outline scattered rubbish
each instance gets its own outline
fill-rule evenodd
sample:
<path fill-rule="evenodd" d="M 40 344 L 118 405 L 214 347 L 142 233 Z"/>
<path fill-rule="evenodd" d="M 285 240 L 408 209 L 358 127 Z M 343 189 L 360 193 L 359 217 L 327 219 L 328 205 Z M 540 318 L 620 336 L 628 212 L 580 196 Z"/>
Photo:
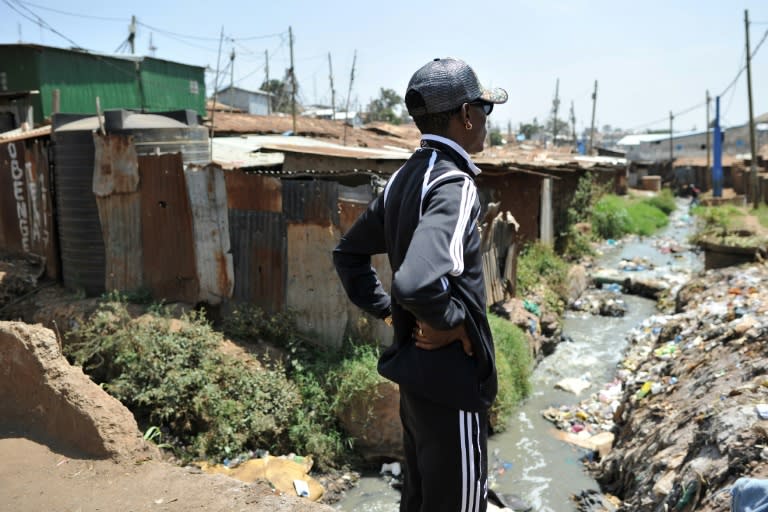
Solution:
<path fill-rule="evenodd" d="M 207 473 L 227 475 L 247 483 L 251 483 L 260 480 L 267 480 L 279 491 L 286 494 L 299 492 L 295 485 L 295 481 L 303 481 L 307 487 L 307 497 L 314 502 L 324 494 L 324 489 L 322 485 L 309 475 L 313 462 L 311 457 L 303 457 L 292 454 L 282 457 L 266 455 L 258 457 L 261 452 L 253 452 L 250 459 L 246 455 L 238 457 L 239 463 L 234 467 L 229 467 L 223 464 L 217 464 L 213 465 L 206 462 L 199 462 L 195 463 L 202 471 Z"/>
<path fill-rule="evenodd" d="M 384 463 L 381 468 L 380 473 L 381 474 L 389 473 L 396 477 L 399 477 L 402 471 L 401 466 L 399 462 L 393 462 L 391 463 Z"/>
<path fill-rule="evenodd" d="M 310 497 L 309 487 L 306 481 L 302 480 L 294 479 L 293 483 L 296 493 L 300 497 Z"/>
<path fill-rule="evenodd" d="M 523 302 L 523 303 L 525 310 L 537 316 L 541 316 L 541 311 L 539 306 L 535 303 L 527 299 L 526 298 Z"/>
<path fill-rule="evenodd" d="M 578 395 L 582 393 L 585 390 L 590 387 L 591 383 L 587 380 L 582 378 L 566 378 L 561 380 L 555 384 L 555 388 L 557 388 Z"/>
<path fill-rule="evenodd" d="M 758 415 L 761 419 L 768 419 L 768 404 L 758 404 L 757 403 L 756 408 Z"/>

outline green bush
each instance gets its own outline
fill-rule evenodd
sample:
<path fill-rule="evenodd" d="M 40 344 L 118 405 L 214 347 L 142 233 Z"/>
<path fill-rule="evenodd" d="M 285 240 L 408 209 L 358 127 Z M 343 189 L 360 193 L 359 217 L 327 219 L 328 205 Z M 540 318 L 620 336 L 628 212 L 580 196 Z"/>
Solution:
<path fill-rule="evenodd" d="M 520 254 L 517 265 L 517 295 L 522 296 L 538 295 L 545 304 L 553 311 L 558 312 L 562 310 L 562 298 L 566 296 L 566 280 L 568 269 L 568 264 L 554 252 L 553 248 L 548 245 L 537 241 L 527 245 Z"/>
<path fill-rule="evenodd" d="M 522 400 L 530 395 L 531 391 L 530 377 L 532 373 L 533 363 L 529 345 L 522 330 L 517 326 L 508 321 L 493 314 L 489 314 L 489 322 L 495 343 L 497 368 L 499 388 L 497 397 L 490 411 L 490 416 L 493 420 L 492 428 L 497 432 L 505 430 L 514 409 Z"/>
<path fill-rule="evenodd" d="M 671 214 L 676 208 L 676 204 L 674 196 L 671 189 L 665 188 L 657 195 L 647 199 L 644 201 L 660 210 L 667 215 Z"/>
<path fill-rule="evenodd" d="M 627 214 L 629 218 L 629 231 L 636 234 L 647 236 L 652 234 L 662 227 L 668 225 L 668 216 L 661 210 L 646 200 L 640 202 L 630 203 L 627 207 Z"/>
<path fill-rule="evenodd" d="M 181 458 L 206 457 L 219 458 L 257 448 L 265 448 L 276 452 L 292 450 L 288 429 L 303 404 L 297 386 L 289 382 L 281 366 L 261 367 L 249 364 L 220 352 L 221 335 L 213 330 L 199 314 L 193 312 L 183 316 L 180 323 L 172 328 L 168 318 L 147 316 L 132 321 L 124 303 L 110 302 L 102 304 L 90 320 L 74 333 L 74 341 L 66 346 L 68 356 L 84 367 L 91 377 L 132 411 L 140 425 L 159 426 L 173 442 Z"/>
<path fill-rule="evenodd" d="M 627 234 L 631 231 L 631 225 L 629 215 L 626 208 L 625 202 L 617 196 L 609 194 L 602 197 L 595 205 L 592 214 L 592 226 L 595 233 L 603 239 L 615 239 L 620 238 Z"/>

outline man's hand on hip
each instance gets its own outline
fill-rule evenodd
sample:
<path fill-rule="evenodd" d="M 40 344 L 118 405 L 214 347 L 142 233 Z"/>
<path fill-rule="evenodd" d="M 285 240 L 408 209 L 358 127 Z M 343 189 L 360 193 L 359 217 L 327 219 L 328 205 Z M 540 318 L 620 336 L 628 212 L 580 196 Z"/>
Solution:
<path fill-rule="evenodd" d="M 461 342 L 463 349 L 467 355 L 472 356 L 473 352 L 472 345 L 463 323 L 453 329 L 447 330 L 438 330 L 418 320 L 413 332 L 416 347 L 426 350 L 435 350 L 457 341 Z"/>

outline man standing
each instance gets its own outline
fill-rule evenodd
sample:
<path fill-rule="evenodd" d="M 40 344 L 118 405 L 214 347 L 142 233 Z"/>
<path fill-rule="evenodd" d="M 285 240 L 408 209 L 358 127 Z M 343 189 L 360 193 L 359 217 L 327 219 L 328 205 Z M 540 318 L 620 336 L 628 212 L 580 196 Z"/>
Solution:
<path fill-rule="evenodd" d="M 487 501 L 487 411 L 496 396 L 497 385 L 493 341 L 487 320 L 478 219 L 481 210 L 473 177 L 481 173 L 468 154 L 482 151 L 486 134 L 486 120 L 495 104 L 507 101 L 507 93 L 501 89 L 488 90 L 481 86 L 473 70 L 464 61 L 448 58 L 431 60 L 411 77 L 405 97 L 406 105 L 422 135 L 421 146 L 389 180 L 383 193 L 375 199 L 334 249 L 334 263 L 350 300 L 362 309 L 394 325 L 394 343 L 380 356 L 378 372 L 400 385 L 400 417 L 403 424 L 406 467 L 400 512 L 485 512 Z M 385 292 L 371 263 L 371 255 L 387 252 L 393 273 L 391 296 Z"/>

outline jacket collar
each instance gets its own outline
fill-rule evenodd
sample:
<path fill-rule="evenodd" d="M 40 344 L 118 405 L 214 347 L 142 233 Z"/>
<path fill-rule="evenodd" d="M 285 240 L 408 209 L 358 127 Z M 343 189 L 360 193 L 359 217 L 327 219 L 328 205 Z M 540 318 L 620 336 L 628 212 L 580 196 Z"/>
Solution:
<path fill-rule="evenodd" d="M 448 149 L 455 153 L 454 160 L 457 160 L 457 163 L 476 176 L 481 173 L 481 170 L 476 166 L 467 152 L 453 140 L 438 135 L 428 134 L 422 134 L 421 145 L 423 147 L 433 147 L 437 146 L 437 149 Z M 447 148 L 442 148 L 439 146 L 444 146 Z"/>

